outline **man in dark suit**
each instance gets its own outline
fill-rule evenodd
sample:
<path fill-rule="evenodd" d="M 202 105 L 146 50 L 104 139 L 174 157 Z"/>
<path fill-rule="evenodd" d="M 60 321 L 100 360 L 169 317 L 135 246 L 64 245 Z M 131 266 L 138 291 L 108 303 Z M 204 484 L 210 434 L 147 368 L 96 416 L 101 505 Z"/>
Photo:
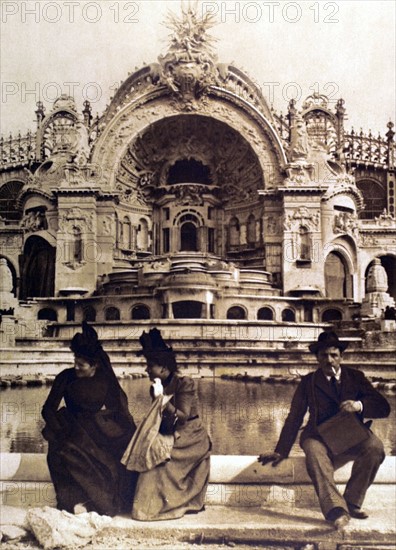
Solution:
<path fill-rule="evenodd" d="M 363 520 L 369 516 L 361 508 L 367 489 L 372 483 L 385 456 L 383 445 L 376 435 L 369 430 L 365 440 L 339 454 L 334 454 L 324 442 L 318 431 L 318 426 L 342 411 L 355 414 L 362 423 L 364 418 L 383 418 L 389 415 L 390 407 L 386 399 L 374 389 L 361 371 L 341 366 L 342 354 L 348 345 L 333 332 L 324 332 L 319 335 L 318 341 L 308 347 L 316 355 L 319 365 L 318 370 L 303 377 L 295 392 L 289 413 L 282 430 L 275 452 L 260 455 L 257 460 L 264 465 L 271 462 L 274 467 L 288 457 L 308 408 L 310 413 L 309 419 L 301 434 L 300 444 L 305 453 L 307 470 L 313 482 L 325 518 L 341 531 L 348 523 L 351 517 Z M 334 470 L 350 461 L 354 462 L 351 475 L 342 496 L 334 483 Z"/>

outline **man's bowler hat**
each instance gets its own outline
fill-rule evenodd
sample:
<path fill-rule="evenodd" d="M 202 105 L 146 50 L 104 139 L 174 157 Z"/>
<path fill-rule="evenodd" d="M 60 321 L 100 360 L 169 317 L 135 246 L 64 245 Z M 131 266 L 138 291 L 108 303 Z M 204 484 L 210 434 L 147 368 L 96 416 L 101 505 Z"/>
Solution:
<path fill-rule="evenodd" d="M 332 331 L 327 331 L 321 333 L 318 338 L 317 342 L 313 343 L 309 345 L 309 349 L 312 353 L 316 354 L 322 349 L 332 347 L 336 347 L 342 352 L 348 347 L 348 343 L 340 341 L 336 333 Z"/>

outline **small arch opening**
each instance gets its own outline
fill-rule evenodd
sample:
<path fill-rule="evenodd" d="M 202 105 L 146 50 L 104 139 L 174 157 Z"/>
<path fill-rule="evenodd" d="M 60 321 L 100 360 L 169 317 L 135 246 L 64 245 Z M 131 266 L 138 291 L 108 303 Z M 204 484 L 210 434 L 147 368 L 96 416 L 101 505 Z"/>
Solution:
<path fill-rule="evenodd" d="M 43 308 L 39 310 L 37 317 L 38 320 L 57 321 L 57 313 L 54 309 L 50 308 Z"/>
<path fill-rule="evenodd" d="M 120 312 L 118 308 L 114 307 L 108 307 L 105 311 L 105 320 L 108 321 L 119 321 L 120 319 Z"/>
<path fill-rule="evenodd" d="M 268 307 L 263 307 L 258 310 L 257 319 L 260 320 L 264 320 L 269 321 L 273 320 L 274 317 L 272 309 Z"/>
<path fill-rule="evenodd" d="M 282 311 L 282 321 L 287 322 L 295 322 L 295 312 L 291 309 L 287 308 Z"/>
<path fill-rule="evenodd" d="M 92 306 L 86 306 L 83 310 L 83 320 L 87 322 L 95 322 L 96 320 L 96 313 L 97 315 L 95 308 Z"/>
<path fill-rule="evenodd" d="M 342 313 L 337 309 L 326 309 L 322 314 L 322 322 L 328 322 L 341 321 L 342 319 Z"/>
<path fill-rule="evenodd" d="M 144 305 L 140 304 L 133 307 L 131 313 L 131 319 L 134 320 L 145 320 L 150 319 L 150 311 L 148 307 Z"/>
<path fill-rule="evenodd" d="M 227 312 L 227 319 L 234 320 L 241 320 L 246 319 L 246 313 L 244 309 L 242 307 L 238 306 L 234 306 L 230 308 L 229 308 Z"/>

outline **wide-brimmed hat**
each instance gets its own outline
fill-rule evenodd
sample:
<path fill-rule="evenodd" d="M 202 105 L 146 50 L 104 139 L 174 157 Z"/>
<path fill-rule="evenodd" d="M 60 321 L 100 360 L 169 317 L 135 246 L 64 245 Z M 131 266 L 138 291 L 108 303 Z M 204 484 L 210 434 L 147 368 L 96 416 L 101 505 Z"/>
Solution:
<path fill-rule="evenodd" d="M 313 343 L 309 345 L 309 349 L 312 353 L 316 354 L 322 349 L 332 347 L 336 347 L 342 352 L 348 347 L 348 343 L 340 341 L 337 334 L 332 331 L 327 331 L 321 333 L 318 338 L 317 342 Z"/>
<path fill-rule="evenodd" d="M 153 328 L 147 333 L 144 331 L 140 337 L 139 340 L 143 349 L 138 351 L 137 354 L 139 356 L 146 356 L 161 353 L 173 353 L 173 348 L 165 343 L 160 332 L 157 328 Z"/>
<path fill-rule="evenodd" d="M 95 360 L 102 351 L 102 347 L 99 341 L 97 333 L 93 327 L 89 326 L 87 322 L 83 320 L 82 327 L 82 333 L 76 333 L 73 337 L 71 341 L 70 347 L 72 351 L 75 355 L 80 356 L 86 358 L 90 360 Z"/>
<path fill-rule="evenodd" d="M 177 365 L 175 355 L 172 347 L 167 345 L 164 341 L 159 330 L 157 328 L 153 328 L 147 333 L 143 332 L 139 339 L 143 349 L 138 351 L 137 354 L 139 356 L 143 355 L 149 363 L 154 362 L 162 366 L 166 367 L 173 372 L 177 370 Z"/>

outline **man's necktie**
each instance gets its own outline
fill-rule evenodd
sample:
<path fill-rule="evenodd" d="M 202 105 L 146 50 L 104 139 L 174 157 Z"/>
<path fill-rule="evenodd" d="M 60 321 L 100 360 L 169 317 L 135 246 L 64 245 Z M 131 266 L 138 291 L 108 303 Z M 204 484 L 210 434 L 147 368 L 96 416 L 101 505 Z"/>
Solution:
<path fill-rule="evenodd" d="M 333 392 L 337 399 L 339 398 L 339 387 L 337 379 L 333 376 L 332 376 L 330 380 L 331 385 Z"/>

